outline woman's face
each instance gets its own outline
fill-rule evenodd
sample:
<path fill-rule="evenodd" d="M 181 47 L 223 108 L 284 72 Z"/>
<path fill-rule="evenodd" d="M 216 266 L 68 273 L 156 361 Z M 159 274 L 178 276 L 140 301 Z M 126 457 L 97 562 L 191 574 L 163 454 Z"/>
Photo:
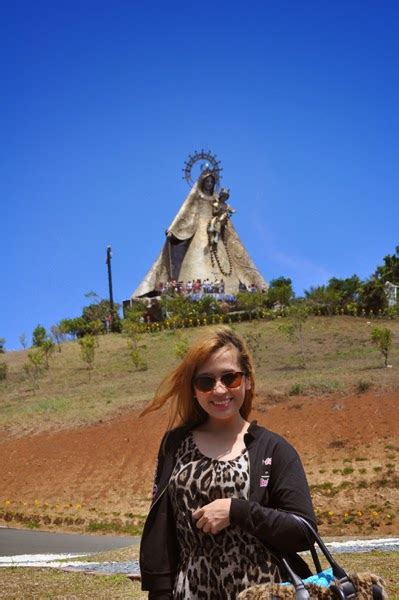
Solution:
<path fill-rule="evenodd" d="M 227 387 L 220 379 L 222 375 L 236 373 L 242 371 L 239 352 L 234 346 L 225 346 L 214 353 L 199 367 L 195 375 L 194 382 L 194 394 L 203 410 L 208 414 L 210 420 L 216 420 L 233 421 L 241 418 L 240 409 L 244 401 L 246 391 L 251 387 L 250 380 L 244 375 L 239 386 L 232 388 Z M 217 379 L 212 391 L 206 392 L 202 391 L 195 386 L 195 379 L 201 376 L 205 376 Z M 234 378 L 231 375 L 230 380 Z"/>

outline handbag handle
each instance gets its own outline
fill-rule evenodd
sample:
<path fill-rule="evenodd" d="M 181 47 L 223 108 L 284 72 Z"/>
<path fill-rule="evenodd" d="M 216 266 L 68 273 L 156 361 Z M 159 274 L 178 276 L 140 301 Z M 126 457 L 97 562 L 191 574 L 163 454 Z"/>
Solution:
<path fill-rule="evenodd" d="M 335 579 L 334 583 L 328 586 L 334 600 L 355 600 L 357 596 L 356 589 L 346 572 L 335 560 L 317 532 L 308 521 L 298 515 L 291 513 L 291 516 L 297 520 L 303 528 L 317 572 L 319 574 L 322 570 L 314 545 L 317 544 L 331 567 Z M 296 600 L 309 600 L 310 596 L 303 581 L 293 570 L 285 558 L 280 558 L 295 590 L 295 596 Z M 372 584 L 372 600 L 382 600 L 383 596 L 383 590 L 380 585 Z"/>
<path fill-rule="evenodd" d="M 333 574 L 335 578 L 340 580 L 348 577 L 346 572 L 335 560 L 319 535 L 308 521 L 298 515 L 291 513 L 294 518 L 300 523 L 305 532 L 306 537 L 308 541 L 317 572 L 322 571 L 319 560 L 315 561 L 313 552 L 316 554 L 314 547 L 314 543 L 318 543 L 317 544 L 332 568 Z"/>
<path fill-rule="evenodd" d="M 305 586 L 304 582 L 302 580 L 293 570 L 290 566 L 288 562 L 284 557 L 281 560 L 290 578 L 295 590 L 295 596 L 296 600 L 310 600 L 310 596 L 308 591 Z"/>
<path fill-rule="evenodd" d="M 315 561 L 314 556 L 316 553 L 314 546 L 316 542 L 326 559 L 332 568 L 333 575 L 337 581 L 337 585 L 330 585 L 330 590 L 333 594 L 334 598 L 338 600 L 351 600 L 356 598 L 356 591 L 354 586 L 346 572 L 335 560 L 319 535 L 309 522 L 302 517 L 292 513 L 292 515 L 302 526 L 309 543 L 313 560 L 317 569 L 317 564 L 320 565 L 319 560 Z M 294 584 L 297 600 L 302 599 L 302 596 L 298 594 L 295 583 Z"/>

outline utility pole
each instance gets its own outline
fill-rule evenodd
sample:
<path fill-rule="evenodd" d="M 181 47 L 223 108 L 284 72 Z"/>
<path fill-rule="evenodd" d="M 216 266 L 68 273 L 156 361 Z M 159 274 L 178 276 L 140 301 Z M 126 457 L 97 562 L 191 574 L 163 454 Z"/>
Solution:
<path fill-rule="evenodd" d="M 113 293 L 112 284 L 112 273 L 111 268 L 112 250 L 111 246 L 107 246 L 107 257 L 106 261 L 108 273 L 109 295 L 110 310 L 111 322 L 111 331 L 114 330 L 114 320 L 115 316 L 114 307 Z"/>

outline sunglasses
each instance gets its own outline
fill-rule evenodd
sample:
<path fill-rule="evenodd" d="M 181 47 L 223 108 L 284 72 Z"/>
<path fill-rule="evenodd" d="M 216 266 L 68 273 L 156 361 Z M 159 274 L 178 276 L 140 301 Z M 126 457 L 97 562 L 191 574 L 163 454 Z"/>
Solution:
<path fill-rule="evenodd" d="M 239 371 L 234 372 L 229 372 L 222 375 L 218 378 L 205 375 L 196 377 L 193 381 L 194 387 L 198 390 L 202 392 L 211 392 L 215 387 L 218 380 L 228 389 L 234 389 L 238 388 L 241 384 L 245 373 Z"/>

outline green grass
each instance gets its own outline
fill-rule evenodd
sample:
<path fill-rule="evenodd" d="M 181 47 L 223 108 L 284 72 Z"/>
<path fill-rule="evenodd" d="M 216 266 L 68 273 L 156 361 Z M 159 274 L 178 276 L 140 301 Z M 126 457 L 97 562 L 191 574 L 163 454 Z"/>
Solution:
<path fill-rule="evenodd" d="M 57 570 L 49 569 L 17 568 L 7 568 L 1 570 L 2 582 L 0 589 L 0 598 L 28 600 L 52 600 L 56 598 L 66 600 L 91 600 L 95 598 L 99 600 L 125 600 L 132 599 L 143 600 L 147 598 L 147 593 L 141 591 L 139 582 L 131 582 L 123 575 L 101 576 L 78 573 L 69 573 Z M 379 574 L 385 579 L 390 600 L 399 600 L 399 552 L 371 552 L 367 553 L 335 555 L 339 562 L 350 572 L 373 572 Z M 113 556 L 112 560 L 125 560 L 137 555 L 137 548 L 133 547 L 119 551 L 90 557 L 90 561 L 96 561 L 101 555 L 101 560 L 111 560 L 108 556 Z"/>
<path fill-rule="evenodd" d="M 128 409 L 140 409 L 150 400 L 162 377 L 177 363 L 176 350 L 182 334 L 179 330 L 142 334 L 140 352 L 149 369 L 145 371 L 136 370 L 132 361 L 126 338 L 115 334 L 100 337 L 90 382 L 87 370 L 82 360 L 77 342 L 63 343 L 61 353 L 56 352 L 48 369 L 39 381 L 39 387 L 35 391 L 22 366 L 27 360 L 26 351 L 4 353 L 3 359 L 8 365 L 7 379 L 0 382 L 0 427 L 15 433 L 27 433 L 46 429 L 59 428 L 88 424 L 109 418 L 118 411 Z M 383 369 L 379 353 L 370 343 L 370 326 L 365 319 L 348 317 L 311 317 L 305 325 L 306 369 L 298 368 L 299 348 L 279 331 L 280 319 L 274 321 L 256 320 L 233 325 L 234 329 L 248 339 L 256 338 L 256 344 L 252 344 L 256 366 L 257 388 L 260 400 L 272 397 L 280 401 L 290 395 L 319 396 L 325 394 L 343 394 L 364 392 L 369 385 L 375 392 L 399 389 L 399 344 L 394 343 L 389 362 L 398 368 Z M 189 343 L 204 331 L 203 327 L 182 330 Z M 399 337 L 399 320 L 377 322 L 392 329 L 395 337 Z"/>
<path fill-rule="evenodd" d="M 0 598 L 24 600 L 91 600 L 95 599 L 100 600 L 118 600 L 143 599 L 148 595 L 140 591 L 140 584 L 136 582 L 132 584 L 124 575 L 100 576 L 92 576 L 81 573 L 69 573 L 52 569 L 14 568 L 2 569 L 2 583 L 0 591 Z"/>

